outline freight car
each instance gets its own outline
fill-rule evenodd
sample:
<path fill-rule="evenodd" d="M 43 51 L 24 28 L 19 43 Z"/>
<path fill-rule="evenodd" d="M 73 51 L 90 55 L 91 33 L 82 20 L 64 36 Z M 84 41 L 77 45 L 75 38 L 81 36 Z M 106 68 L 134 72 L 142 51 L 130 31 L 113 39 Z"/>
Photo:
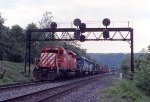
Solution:
<path fill-rule="evenodd" d="M 79 56 L 77 57 L 75 53 L 67 49 L 62 48 L 64 47 L 51 45 L 50 46 L 46 46 L 42 48 L 41 49 L 40 54 L 41 52 L 40 58 L 36 58 L 35 61 L 35 66 L 33 72 L 33 74 L 36 80 L 54 80 L 54 79 L 63 77 L 66 78 L 71 74 L 78 76 L 90 75 L 95 74 L 102 73 L 102 67 L 99 66 L 101 65 L 96 64 L 92 61 L 84 57 Z"/>

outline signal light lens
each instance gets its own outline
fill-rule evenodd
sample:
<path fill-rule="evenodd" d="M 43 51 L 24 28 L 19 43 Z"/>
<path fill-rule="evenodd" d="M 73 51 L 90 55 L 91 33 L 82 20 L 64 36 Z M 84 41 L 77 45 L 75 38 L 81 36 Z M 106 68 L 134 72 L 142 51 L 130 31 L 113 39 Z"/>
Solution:
<path fill-rule="evenodd" d="M 52 29 L 56 29 L 57 27 L 57 23 L 55 22 L 53 22 L 50 24 L 51 28 Z"/>
<path fill-rule="evenodd" d="M 79 27 L 81 32 L 84 33 L 86 28 L 86 24 L 85 23 L 81 23 Z"/>
<path fill-rule="evenodd" d="M 105 27 L 106 25 L 106 27 L 110 25 L 110 20 L 107 18 L 105 18 L 102 22 Z"/>
<path fill-rule="evenodd" d="M 78 19 L 75 19 L 73 23 L 74 23 L 75 26 L 79 26 L 81 24 L 81 20 L 77 18 Z"/>

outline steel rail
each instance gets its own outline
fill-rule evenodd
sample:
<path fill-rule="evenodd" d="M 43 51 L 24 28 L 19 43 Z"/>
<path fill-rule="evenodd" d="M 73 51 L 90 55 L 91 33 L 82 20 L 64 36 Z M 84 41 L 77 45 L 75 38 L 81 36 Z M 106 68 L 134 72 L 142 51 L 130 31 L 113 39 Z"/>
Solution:
<path fill-rule="evenodd" d="M 51 88 L 39 91 L 24 95 L 20 96 L 5 100 L 3 101 L 10 102 L 41 102 L 51 99 L 49 98 L 53 98 L 53 97 L 65 92 L 81 86 L 86 84 L 97 79 L 97 78 L 101 78 L 102 76 L 111 75 L 109 74 L 103 74 L 105 75 L 100 75 L 92 76 L 84 78 L 83 78 L 80 80 L 75 81 L 75 80 L 63 85 L 58 86 L 60 85 Z"/>

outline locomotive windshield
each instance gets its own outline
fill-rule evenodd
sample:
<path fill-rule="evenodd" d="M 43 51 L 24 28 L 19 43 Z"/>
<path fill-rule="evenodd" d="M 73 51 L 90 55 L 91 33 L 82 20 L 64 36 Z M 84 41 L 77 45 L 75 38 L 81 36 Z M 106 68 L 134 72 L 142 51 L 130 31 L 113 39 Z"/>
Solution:
<path fill-rule="evenodd" d="M 58 50 L 46 50 L 47 53 L 58 53 Z"/>

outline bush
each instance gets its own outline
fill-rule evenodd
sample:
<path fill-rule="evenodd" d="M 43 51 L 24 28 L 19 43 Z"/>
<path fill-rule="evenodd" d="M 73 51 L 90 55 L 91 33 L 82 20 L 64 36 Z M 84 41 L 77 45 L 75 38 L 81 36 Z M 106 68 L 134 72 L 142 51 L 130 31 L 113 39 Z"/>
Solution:
<path fill-rule="evenodd" d="M 138 87 L 144 91 L 148 94 L 150 94 L 150 65 L 148 64 L 144 64 L 141 66 L 141 70 L 137 71 L 135 75 L 135 82 L 137 86 Z"/>
<path fill-rule="evenodd" d="M 2 79 L 0 79 L 0 84 L 4 84 L 2 83 L 9 84 L 14 82 L 8 77 L 5 77 Z"/>
<path fill-rule="evenodd" d="M 0 61 L 0 66 L 2 66 L 5 70 L 6 68 L 6 71 L 3 78 L 1 79 L 0 80 L 0 84 L 6 84 L 20 82 L 24 82 L 33 81 L 34 79 L 32 75 L 28 77 L 24 77 L 24 74 L 22 73 L 24 70 L 24 63 L 17 63 L 5 61 Z M 31 74 L 32 72 L 32 67 L 33 67 L 31 64 Z"/>
<path fill-rule="evenodd" d="M 133 82 L 129 82 L 125 80 L 122 81 L 117 83 L 113 86 L 103 90 L 102 92 L 105 94 L 101 97 L 101 101 L 104 102 L 102 101 L 107 102 L 102 99 L 107 99 L 107 101 L 112 102 L 148 102 L 145 97 L 138 89 Z"/>

